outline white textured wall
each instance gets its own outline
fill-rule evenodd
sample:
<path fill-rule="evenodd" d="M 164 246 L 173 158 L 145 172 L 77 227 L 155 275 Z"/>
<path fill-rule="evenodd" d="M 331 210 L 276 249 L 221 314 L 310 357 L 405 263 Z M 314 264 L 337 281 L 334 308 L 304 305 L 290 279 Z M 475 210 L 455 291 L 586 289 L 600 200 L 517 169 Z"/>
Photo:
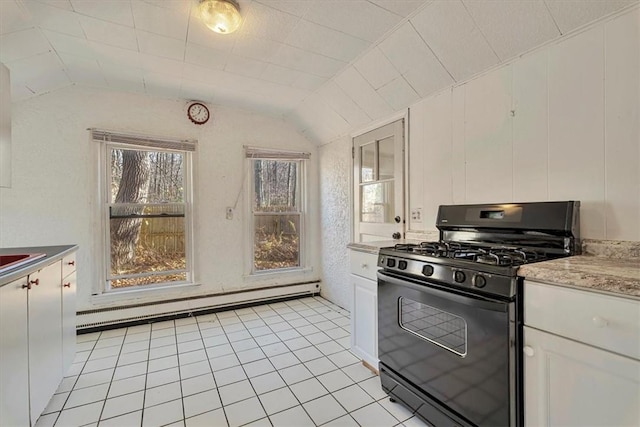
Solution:
<path fill-rule="evenodd" d="M 349 309 L 351 300 L 351 288 L 349 280 L 349 260 L 346 246 L 350 241 L 351 208 L 350 195 L 350 178 L 352 169 L 351 146 L 351 139 L 346 137 L 320 147 L 319 152 L 320 174 L 320 197 L 321 211 L 320 220 L 322 233 L 321 256 L 323 281 L 321 289 L 322 296 L 344 308 Z"/>
<path fill-rule="evenodd" d="M 243 191 L 233 221 L 225 220 L 225 207 L 233 206 L 243 183 L 245 168 L 242 145 L 248 145 L 307 151 L 313 153 L 309 164 L 309 238 L 311 242 L 318 242 L 318 191 L 317 148 L 283 120 L 230 108 L 211 106 L 212 120 L 203 126 L 193 125 L 186 117 L 186 101 L 154 98 L 143 95 L 117 93 L 71 86 L 52 93 L 13 104 L 13 186 L 9 189 L 0 188 L 0 247 L 78 244 L 80 248 L 78 263 L 78 310 L 92 308 L 91 294 L 97 283 L 100 233 L 97 205 L 97 144 L 89 141 L 89 127 L 162 136 L 199 139 L 195 168 L 195 265 L 196 279 L 202 286 L 182 289 L 178 296 L 215 293 L 228 290 L 319 279 L 319 246 L 311 243 L 307 256 L 312 271 L 283 275 L 275 275 L 259 280 L 245 278 L 243 269 L 246 257 L 244 220 L 245 196 Z"/>

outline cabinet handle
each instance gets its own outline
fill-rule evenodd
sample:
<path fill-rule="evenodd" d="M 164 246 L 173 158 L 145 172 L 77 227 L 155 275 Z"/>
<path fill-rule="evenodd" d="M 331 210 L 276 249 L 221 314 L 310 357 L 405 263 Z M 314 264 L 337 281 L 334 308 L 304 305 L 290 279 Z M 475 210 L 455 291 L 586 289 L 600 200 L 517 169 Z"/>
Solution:
<path fill-rule="evenodd" d="M 70 261 L 69 260 L 68 265 L 73 266 L 75 266 L 75 261 Z"/>
<path fill-rule="evenodd" d="M 23 289 L 27 288 L 25 289 L 30 290 L 31 288 L 31 284 L 30 282 L 26 284 L 24 284 L 22 285 L 22 289 Z"/>
<path fill-rule="evenodd" d="M 69 288 L 71 287 L 71 283 L 70 282 L 68 283 L 63 284 L 63 287 Z"/>
<path fill-rule="evenodd" d="M 365 269 L 368 268 L 368 264 L 366 263 L 362 263 L 361 266 L 361 268 Z"/>
<path fill-rule="evenodd" d="M 606 327 L 608 325 L 608 321 L 607 320 L 603 318 L 598 316 L 594 316 L 592 319 L 592 321 L 595 327 L 600 328 Z"/>
<path fill-rule="evenodd" d="M 535 354 L 535 352 L 533 348 L 529 346 L 524 346 L 523 350 L 525 355 L 529 357 L 533 357 Z"/>
<path fill-rule="evenodd" d="M 31 279 L 30 284 L 33 284 L 37 286 L 39 285 L 39 279 L 35 279 L 37 280 L 32 280 Z"/>

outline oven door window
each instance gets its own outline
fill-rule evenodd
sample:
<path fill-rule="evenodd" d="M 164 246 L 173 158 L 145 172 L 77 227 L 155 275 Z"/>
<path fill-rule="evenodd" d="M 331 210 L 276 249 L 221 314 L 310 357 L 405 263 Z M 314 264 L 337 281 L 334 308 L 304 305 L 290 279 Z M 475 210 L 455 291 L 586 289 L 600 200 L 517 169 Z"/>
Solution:
<path fill-rule="evenodd" d="M 399 326 L 403 329 L 421 338 L 453 353 L 461 357 L 465 357 L 467 353 L 467 323 L 463 318 L 431 306 L 401 296 L 398 300 Z"/>

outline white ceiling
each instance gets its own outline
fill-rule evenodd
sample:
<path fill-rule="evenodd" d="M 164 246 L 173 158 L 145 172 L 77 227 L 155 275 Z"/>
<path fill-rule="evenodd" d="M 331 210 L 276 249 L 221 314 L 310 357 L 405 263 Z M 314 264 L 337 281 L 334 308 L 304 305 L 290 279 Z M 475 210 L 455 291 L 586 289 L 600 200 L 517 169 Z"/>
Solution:
<path fill-rule="evenodd" d="M 229 105 L 285 116 L 314 142 L 326 142 L 357 127 L 395 112 L 436 91 L 514 57 L 534 47 L 640 0 L 239 0 L 243 23 L 238 32 L 223 36 L 210 31 L 196 16 L 198 0 L 0 0 L 0 60 L 11 69 L 13 100 L 20 100 L 73 84 L 95 86 L 151 95 Z"/>

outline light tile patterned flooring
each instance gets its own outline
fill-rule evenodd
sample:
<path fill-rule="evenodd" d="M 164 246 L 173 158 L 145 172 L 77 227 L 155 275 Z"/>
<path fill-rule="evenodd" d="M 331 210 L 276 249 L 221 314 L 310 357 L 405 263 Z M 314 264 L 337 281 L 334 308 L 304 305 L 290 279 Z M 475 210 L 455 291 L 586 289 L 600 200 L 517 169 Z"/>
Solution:
<path fill-rule="evenodd" d="M 400 404 L 391 403 L 381 388 L 379 380 L 348 349 L 350 344 L 348 312 L 320 297 L 294 300 L 77 336 L 78 352 L 75 362 L 35 426 L 111 426 L 115 427 L 142 426 L 293 426 L 425 426 Z"/>

